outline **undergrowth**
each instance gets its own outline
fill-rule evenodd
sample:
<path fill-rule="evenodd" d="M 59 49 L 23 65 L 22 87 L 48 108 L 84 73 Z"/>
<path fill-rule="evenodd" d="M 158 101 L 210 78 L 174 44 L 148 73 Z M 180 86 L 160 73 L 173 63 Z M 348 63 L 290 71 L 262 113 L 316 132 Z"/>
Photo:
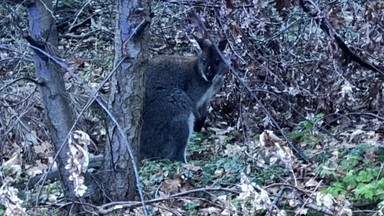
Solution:
<path fill-rule="evenodd" d="M 300 146 L 302 151 L 314 163 L 311 167 L 296 160 L 293 169 L 274 162 L 274 157 L 262 156 L 264 163 L 260 164 L 257 159 L 261 156 L 256 149 L 253 155 L 249 149 L 241 146 L 245 144 L 229 142 L 230 139 L 222 139 L 219 154 L 214 154 L 211 146 L 216 134 L 196 134 L 189 148 L 189 155 L 196 160 L 190 160 L 188 164 L 173 163 L 169 161 L 146 161 L 141 170 L 141 175 L 146 193 L 151 192 L 151 198 L 162 196 L 161 192 L 164 182 L 168 180 L 183 179 L 175 182 L 182 188 L 183 182 L 188 182 L 189 188 L 208 188 L 221 187 L 236 188 L 241 180 L 241 174 L 245 173 L 252 184 L 267 188 L 272 187 L 276 184 L 293 184 L 293 179 L 298 179 L 305 184 L 311 181 L 317 182 L 314 188 L 309 185 L 310 190 L 318 191 L 327 197 L 329 196 L 338 199 L 342 197 L 361 209 L 382 209 L 384 197 L 384 182 L 382 166 L 380 162 L 383 157 L 383 148 L 376 145 L 364 143 L 345 147 L 345 143 L 334 144 L 329 142 L 326 135 L 319 132 L 314 125 L 320 123 L 324 115 L 319 114 L 309 121 L 303 121 L 298 124 L 300 129 L 292 131 L 290 139 Z M 183 205 L 183 209 L 192 214 L 204 206 L 201 202 L 192 202 Z M 225 149 L 234 149 L 237 145 L 241 150 L 229 155 Z M 287 212 L 296 211 L 295 208 L 282 205 Z M 234 195 L 231 201 L 232 205 L 239 206 Z M 307 215 L 316 215 L 316 211 L 309 210 Z M 300 173 L 296 166 L 302 166 L 300 171 L 305 173 Z M 320 144 L 324 150 L 318 151 Z M 183 190 L 177 190 L 170 193 L 175 193 Z M 199 158 L 195 155 L 204 155 Z M 285 200 L 284 196 L 279 198 Z"/>

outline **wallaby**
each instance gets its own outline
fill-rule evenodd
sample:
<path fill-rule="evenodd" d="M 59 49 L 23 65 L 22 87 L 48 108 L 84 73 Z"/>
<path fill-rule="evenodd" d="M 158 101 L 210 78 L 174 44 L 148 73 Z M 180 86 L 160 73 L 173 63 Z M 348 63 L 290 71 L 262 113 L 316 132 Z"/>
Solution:
<path fill-rule="evenodd" d="M 209 103 L 214 96 L 215 94 L 219 92 L 223 83 L 224 75 L 224 74 L 220 73 L 216 75 L 212 81 L 212 85 L 210 87 L 203 96 L 197 103 L 196 106 L 197 111 L 195 114 L 194 132 L 200 132 L 202 129 L 204 125 L 206 118 L 207 118 L 208 110 L 207 108 Z"/>
<path fill-rule="evenodd" d="M 197 57 L 167 56 L 160 56 L 149 61 L 147 75 L 146 90 L 144 104 L 143 121 L 140 151 L 141 158 L 162 159 L 167 159 L 186 162 L 186 151 L 187 145 L 193 130 L 200 130 L 203 126 L 207 113 L 207 105 L 214 95 L 219 91 L 223 81 L 223 77 L 226 70 L 225 65 L 209 40 L 195 37 L 202 51 Z M 222 50 L 226 47 L 226 42 L 221 42 L 218 49 Z"/>

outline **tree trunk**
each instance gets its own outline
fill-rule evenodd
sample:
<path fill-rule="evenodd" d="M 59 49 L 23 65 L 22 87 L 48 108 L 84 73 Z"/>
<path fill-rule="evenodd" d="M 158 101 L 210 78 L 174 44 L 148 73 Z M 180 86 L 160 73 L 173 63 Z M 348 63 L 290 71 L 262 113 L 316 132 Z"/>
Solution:
<path fill-rule="evenodd" d="M 64 142 L 74 122 L 74 118 L 70 104 L 69 97 L 65 89 L 63 76 L 65 72 L 49 58 L 34 48 L 35 53 L 34 60 L 37 76 L 44 82 L 40 86 L 40 90 L 46 113 L 47 119 L 47 126 L 49 130 L 50 137 L 54 145 L 57 153 L 62 146 L 56 161 L 60 175 L 64 187 L 64 193 L 66 198 L 75 198 L 73 183 L 69 179 L 69 172 L 64 168 L 68 158 L 68 145 Z M 41 45 L 39 48 L 53 56 L 55 55 L 51 51 L 56 49 L 58 44 L 58 35 L 52 12 L 52 0 L 28 1 L 27 6 L 29 17 L 29 33 L 32 40 L 37 44 Z"/>
<path fill-rule="evenodd" d="M 117 10 L 115 37 L 115 64 L 118 68 L 111 81 L 111 93 L 109 102 L 109 106 L 113 114 L 124 131 L 128 142 L 123 141 L 121 136 L 114 123 L 110 122 L 109 127 L 110 144 L 105 147 L 105 160 L 103 166 L 104 170 L 102 178 L 107 196 L 113 201 L 124 200 L 132 200 L 136 194 L 136 188 L 135 175 L 128 150 L 128 144 L 136 154 L 139 148 L 141 128 L 144 92 L 145 74 L 147 63 L 148 26 L 136 32 L 137 28 L 147 17 L 149 13 L 149 4 L 147 0 L 140 1 L 134 0 L 116 0 Z M 122 65 L 117 64 L 123 59 Z"/>

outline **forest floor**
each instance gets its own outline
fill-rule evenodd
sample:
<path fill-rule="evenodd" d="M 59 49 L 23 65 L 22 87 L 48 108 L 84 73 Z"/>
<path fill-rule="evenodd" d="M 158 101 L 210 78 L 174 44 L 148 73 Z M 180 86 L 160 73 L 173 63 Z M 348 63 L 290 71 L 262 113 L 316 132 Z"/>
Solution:
<path fill-rule="evenodd" d="M 383 96 L 384 60 L 384 2 L 380 0 L 364 1 L 317 1 L 318 16 L 311 17 L 297 1 L 227 1 L 194 1 L 192 8 L 186 1 L 153 1 L 154 16 L 151 23 L 151 55 L 173 54 L 178 55 L 196 55 L 197 49 L 191 34 L 197 32 L 208 35 L 215 41 L 226 39 L 229 45 L 223 53 L 232 69 L 226 76 L 224 86 L 211 103 L 208 119 L 202 133 L 195 133 L 188 150 L 188 163 L 184 164 L 165 161 L 143 161 L 140 173 L 146 200 L 159 199 L 147 206 L 154 215 L 384 215 L 384 147 L 383 143 L 384 121 Z M 15 176 L 14 187 L 2 186 L 0 190 L 0 203 L 6 195 L 25 208 L 29 215 L 59 215 L 62 195 L 59 182 L 54 180 L 44 185 L 37 203 L 35 198 L 39 188 L 24 188 L 29 179 L 45 172 L 53 161 L 54 151 L 45 127 L 44 110 L 37 87 L 27 80 L 16 80 L 21 77 L 35 77 L 31 51 L 18 31 L 18 26 L 27 27 L 28 17 L 22 7 L 15 9 L 0 5 L 0 59 L 0 151 L 1 161 L 0 182 L 7 176 Z M 77 68 L 78 74 L 94 89 L 113 71 L 114 1 L 96 1 L 83 5 L 83 1 L 70 1 L 69 3 L 59 2 L 56 9 L 56 18 L 60 39 L 59 49 L 67 63 Z M 90 154 L 101 155 L 106 134 L 102 118 L 91 108 L 83 117 L 81 128 L 91 135 L 94 143 L 90 148 Z M 66 74 L 66 86 L 75 110 L 80 111 L 89 95 Z M 335 38 L 342 39 L 352 53 L 346 52 Z M 141 208 L 131 208 L 126 214 L 141 214 Z M 197 15 L 205 26 L 203 31 L 191 8 L 195 9 Z M 373 68 L 356 61 L 356 55 Z M 5 214 L 4 202 L 0 207 L 0 215 Z M 324 17 L 328 22 L 328 34 L 325 30 Z"/>

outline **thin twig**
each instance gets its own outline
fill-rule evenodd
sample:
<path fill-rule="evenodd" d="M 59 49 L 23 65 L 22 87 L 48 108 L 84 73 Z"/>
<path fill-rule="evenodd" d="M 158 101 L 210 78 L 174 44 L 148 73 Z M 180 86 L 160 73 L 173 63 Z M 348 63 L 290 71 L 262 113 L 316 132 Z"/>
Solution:
<path fill-rule="evenodd" d="M 311 163 L 309 159 L 301 153 L 297 147 L 291 142 L 290 142 L 288 138 L 285 134 L 282 129 L 267 109 L 262 103 L 258 97 L 254 94 L 253 93 L 251 89 L 238 74 L 232 66 L 226 61 L 225 62 L 225 58 L 218 48 L 216 44 L 213 40 L 208 33 L 208 31 L 200 19 L 195 9 L 190 5 L 193 13 L 200 26 L 203 30 L 208 39 L 212 42 L 212 44 L 215 48 L 217 53 L 219 54 L 220 58 L 224 60 L 224 62 L 229 70 L 247 91 L 256 101 L 259 105 L 265 114 L 268 115 L 272 123 L 279 131 L 290 146 L 300 157 L 301 158 L 308 163 Z"/>
<path fill-rule="evenodd" d="M 176 199 L 178 197 L 193 193 L 199 192 L 218 191 L 223 191 L 233 193 L 238 193 L 240 192 L 234 190 L 223 188 L 196 188 L 198 189 L 194 189 L 170 195 L 167 197 L 156 198 L 154 199 L 145 201 L 146 205 L 163 201 L 168 200 Z M 116 206 L 118 206 L 122 208 L 127 208 L 131 209 L 137 207 L 141 205 L 141 203 L 137 201 L 123 201 L 119 202 L 113 202 L 102 205 L 97 207 L 99 213 L 101 214 L 105 214 L 113 212 L 116 208 Z"/>

